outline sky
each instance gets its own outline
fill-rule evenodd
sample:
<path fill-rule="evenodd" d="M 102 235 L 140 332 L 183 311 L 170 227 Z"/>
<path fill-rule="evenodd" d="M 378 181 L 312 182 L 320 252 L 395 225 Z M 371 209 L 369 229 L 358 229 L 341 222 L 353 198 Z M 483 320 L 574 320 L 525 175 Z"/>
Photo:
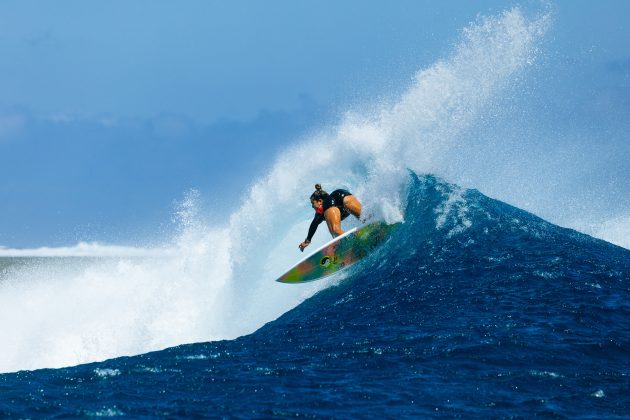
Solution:
<path fill-rule="evenodd" d="M 0 247 L 62 246 L 88 240 L 130 245 L 169 232 L 177 203 L 193 188 L 201 192 L 209 218 L 220 222 L 237 206 L 248 187 L 270 167 L 278 153 L 313 132 L 335 122 L 343 112 L 403 92 L 415 72 L 432 64 L 449 53 L 463 29 L 479 15 L 496 13 L 518 2 L 500 1 L 399 1 L 395 2 L 335 1 L 230 1 L 69 1 L 42 2 L 5 0 L 0 3 L 0 183 Z M 630 118 L 630 3 L 623 1 L 562 1 L 552 2 L 533 1 L 519 2 L 527 10 L 552 9 L 553 25 L 543 46 L 543 59 L 523 105 L 523 113 L 533 113 L 539 127 L 560 127 L 568 133 L 577 123 L 583 142 L 598 138 L 600 149 L 614 155 L 601 183 L 619 182 L 620 186 L 611 189 L 622 204 L 627 200 L 628 166 L 613 158 L 628 153 Z M 573 180 L 584 183 L 603 175 L 599 167 L 575 175 Z"/>

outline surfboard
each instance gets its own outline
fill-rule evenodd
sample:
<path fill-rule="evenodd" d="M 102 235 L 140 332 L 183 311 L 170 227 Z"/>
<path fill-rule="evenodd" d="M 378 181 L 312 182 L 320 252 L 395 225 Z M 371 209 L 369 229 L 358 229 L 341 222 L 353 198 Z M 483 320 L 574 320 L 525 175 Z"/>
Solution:
<path fill-rule="evenodd" d="M 320 280 L 349 267 L 362 259 L 366 256 L 386 239 L 393 228 L 399 225 L 399 223 L 389 225 L 383 222 L 376 222 L 360 227 L 356 227 L 335 238 L 312 253 L 294 266 L 276 280 L 277 282 L 294 284 Z"/>

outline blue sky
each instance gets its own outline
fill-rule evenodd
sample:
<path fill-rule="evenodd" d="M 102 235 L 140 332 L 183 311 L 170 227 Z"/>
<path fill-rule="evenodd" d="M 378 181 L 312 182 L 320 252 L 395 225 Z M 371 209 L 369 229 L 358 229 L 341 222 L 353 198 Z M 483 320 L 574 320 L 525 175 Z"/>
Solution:
<path fill-rule="evenodd" d="M 182 1 L 71 1 L 39 2 L 24 0 L 0 2 L 0 195 L 0 245 L 16 247 L 71 244 L 83 239 L 130 244 L 162 229 L 169 230 L 174 203 L 191 188 L 198 188 L 208 202 L 209 216 L 220 220 L 236 205 L 249 184 L 269 167 L 278 151 L 312 131 L 335 121 L 342 111 L 383 96 L 395 95 L 404 89 L 415 72 L 448 54 L 462 29 L 479 14 L 493 14 L 517 2 L 493 1 L 306 2 L 288 1 L 257 2 Z M 537 81 L 531 102 L 546 104 L 548 120 L 565 119 L 567 125 L 579 122 L 597 130 L 602 125 L 622 133 L 628 129 L 630 104 L 630 3 L 624 1 L 578 2 L 551 2 L 555 21 L 545 44 L 545 74 Z M 539 11 L 541 2 L 520 2 L 526 10 Z"/>

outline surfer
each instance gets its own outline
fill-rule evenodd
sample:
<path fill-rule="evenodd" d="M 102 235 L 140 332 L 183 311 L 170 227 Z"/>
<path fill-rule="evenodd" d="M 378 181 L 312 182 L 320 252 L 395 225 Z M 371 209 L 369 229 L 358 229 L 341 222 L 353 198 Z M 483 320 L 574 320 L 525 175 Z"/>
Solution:
<path fill-rule="evenodd" d="M 360 202 L 348 191 L 343 189 L 338 189 L 329 194 L 323 190 L 320 184 L 315 184 L 315 190 L 310 198 L 312 206 L 315 211 L 315 215 L 313 220 L 310 225 L 307 237 L 298 247 L 302 251 L 308 246 L 319 225 L 322 221 L 326 220 L 330 232 L 333 237 L 340 236 L 343 232 L 340 224 L 350 213 L 359 219 L 361 214 L 362 206 Z"/>

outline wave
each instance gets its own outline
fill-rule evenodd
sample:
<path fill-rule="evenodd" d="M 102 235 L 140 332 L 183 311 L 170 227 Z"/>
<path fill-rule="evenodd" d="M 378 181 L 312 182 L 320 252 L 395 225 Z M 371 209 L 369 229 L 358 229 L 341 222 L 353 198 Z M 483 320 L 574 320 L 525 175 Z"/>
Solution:
<path fill-rule="evenodd" d="M 5 414 L 30 413 L 34 406 L 63 416 L 114 407 L 117 415 L 190 415 L 259 416 L 354 417 L 363 412 L 374 416 L 419 417 L 435 416 L 436 411 L 446 417 L 563 416 L 607 417 L 624 415 L 628 400 L 627 364 L 630 335 L 624 327 L 630 310 L 627 297 L 630 277 L 630 251 L 547 222 L 535 215 L 432 176 L 409 173 L 403 223 L 383 246 L 347 271 L 327 288 L 251 334 L 235 340 L 192 344 L 153 353 L 67 369 L 0 375 L 0 391 L 12 408 Z M 47 396 L 58 405 L 49 406 L 31 396 L 45 385 Z"/>
<path fill-rule="evenodd" d="M 308 187 L 318 182 L 326 188 L 346 187 L 362 199 L 368 212 L 389 222 L 403 220 L 408 181 L 408 169 L 420 173 L 441 173 L 449 150 L 457 146 L 458 137 L 475 121 L 482 118 L 500 94 L 538 58 L 539 46 L 551 21 L 548 13 L 528 18 L 515 7 L 493 17 L 481 17 L 464 29 L 451 54 L 417 73 L 403 94 L 393 103 L 382 101 L 344 115 L 339 123 L 299 141 L 276 159 L 268 174 L 254 181 L 240 208 L 222 225 L 207 226 L 199 212 L 196 193 L 190 193 L 178 212 L 181 234 L 168 248 L 173 254 L 140 261 L 125 256 L 81 266 L 53 267 L 42 262 L 11 271 L 0 285 L 0 330 L 5 344 L 0 349 L 0 371 L 66 366 L 156 350 L 183 343 L 228 339 L 252 333 L 330 284 L 323 281 L 295 289 L 272 283 L 274 278 L 298 258 L 297 246 L 303 239 L 309 223 Z M 326 234 L 318 231 L 313 246 L 326 241 Z M 444 206 L 458 206 L 457 196 Z"/>

